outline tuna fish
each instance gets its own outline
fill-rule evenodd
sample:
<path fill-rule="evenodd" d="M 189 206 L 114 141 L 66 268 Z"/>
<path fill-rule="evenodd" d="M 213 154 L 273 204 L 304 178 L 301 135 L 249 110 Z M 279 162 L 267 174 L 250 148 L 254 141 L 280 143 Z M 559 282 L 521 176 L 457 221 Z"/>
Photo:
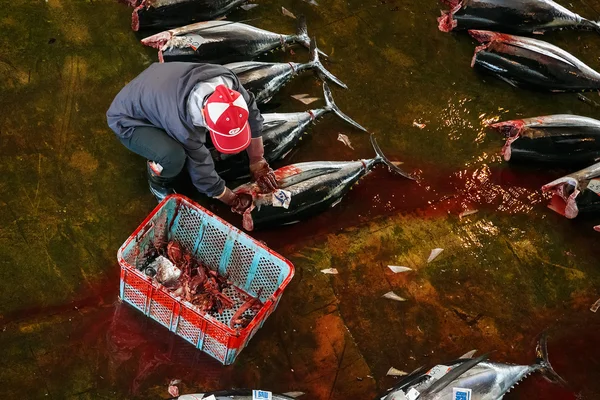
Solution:
<path fill-rule="evenodd" d="M 264 155 L 266 160 L 271 163 L 285 157 L 297 144 L 310 125 L 323 115 L 332 112 L 343 120 L 356 128 L 366 132 L 366 129 L 344 114 L 335 104 L 331 92 L 325 82 L 323 86 L 326 107 L 305 112 L 289 113 L 268 113 L 262 115 L 264 119 L 263 130 Z M 214 160 L 217 173 L 223 178 L 227 180 L 243 179 L 249 177 L 248 157 L 245 152 L 231 155 L 218 153 L 213 147 L 209 147 Z"/>
<path fill-rule="evenodd" d="M 130 0 L 130 4 L 135 8 L 132 14 L 132 29 L 137 32 L 139 29 L 160 28 L 169 28 L 199 21 L 208 21 L 224 16 L 235 8 L 247 2 L 249 0 L 136 0 Z"/>
<path fill-rule="evenodd" d="M 511 365 L 485 361 L 486 355 L 473 359 L 462 358 L 433 368 L 426 372 L 421 368 L 402 378 L 394 388 L 386 395 L 378 396 L 375 400 L 405 400 L 409 398 L 418 398 L 418 400 L 446 400 L 460 398 L 469 398 L 473 400 L 499 400 L 517 384 L 532 373 L 539 371 L 548 379 L 554 382 L 564 384 L 563 380 L 553 369 L 548 359 L 546 343 L 546 338 L 542 337 L 536 349 L 537 357 L 536 363 L 532 365 Z M 470 393 L 470 396 L 458 397 L 455 393 Z M 409 392 L 414 395 L 410 397 Z"/>
<path fill-rule="evenodd" d="M 272 97 L 276 93 L 295 76 L 303 71 L 314 70 L 320 78 L 324 77 L 342 87 L 348 89 L 345 84 L 324 68 L 319 59 L 318 51 L 314 37 L 311 41 L 311 46 L 310 51 L 312 58 L 310 62 L 303 64 L 290 62 L 288 63 L 271 63 L 251 61 L 226 64 L 225 66 L 236 74 L 245 88 L 254 94 L 257 103 L 262 104 L 267 103 Z"/>
<path fill-rule="evenodd" d="M 201 399 L 208 400 L 212 399 L 215 400 L 247 400 L 260 399 L 285 400 L 293 400 L 304 394 L 300 392 L 287 393 L 282 395 L 260 390 L 236 389 L 238 390 L 219 391 L 207 393 L 189 394 L 184 395 L 174 398 L 174 400 L 197 400 Z"/>
<path fill-rule="evenodd" d="M 600 162 L 589 167 L 565 176 L 543 186 L 541 191 L 553 194 L 551 202 L 548 207 L 558 213 L 570 219 L 577 217 L 579 213 L 588 212 L 596 212 L 600 211 Z"/>
<path fill-rule="evenodd" d="M 289 165 L 274 171 L 281 190 L 278 194 L 285 195 L 285 199 L 275 197 L 277 193 L 261 194 L 258 187 L 254 182 L 237 187 L 234 192 L 251 194 L 254 199 L 254 206 L 247 210 L 243 217 L 243 225 L 246 230 L 252 230 L 270 226 L 293 224 L 337 205 L 355 183 L 375 166 L 380 163 L 384 163 L 393 171 L 409 179 L 414 179 L 411 175 L 403 171 L 385 157 L 371 134 L 371 141 L 377 157 L 371 159 L 346 162 L 308 162 Z M 278 202 L 284 203 L 289 202 L 287 208 L 273 206 Z"/>
<path fill-rule="evenodd" d="M 480 69 L 490 72 L 511 85 L 541 90 L 556 92 L 595 90 L 600 89 L 600 74 L 567 52 L 555 46 L 539 40 L 487 31 L 470 30 L 470 34 L 483 45 L 477 47 L 471 65 Z"/>
<path fill-rule="evenodd" d="M 502 153 L 505 160 L 545 162 L 563 165 L 588 165 L 600 161 L 600 121 L 590 118 L 573 115 L 553 115 L 494 123 L 491 127 L 500 131 L 508 138 L 503 148 Z"/>
<path fill-rule="evenodd" d="M 572 12 L 551 0 L 441 0 L 451 7 L 451 11 L 444 11 L 438 21 L 440 30 L 446 32 L 457 30 L 480 29 L 493 30 L 501 32 L 521 34 L 541 33 L 552 30 L 568 28 L 600 31 L 600 25 L 596 22 L 588 20 Z"/>
<path fill-rule="evenodd" d="M 252 59 L 262 54 L 289 44 L 298 43 L 310 48 L 310 39 L 308 35 L 305 18 L 301 16 L 298 20 L 297 33 L 293 35 L 279 34 L 254 27 L 243 23 L 220 21 L 213 21 L 201 22 L 161 32 L 141 40 L 142 44 L 159 49 L 159 61 L 192 61 L 221 64 Z"/>

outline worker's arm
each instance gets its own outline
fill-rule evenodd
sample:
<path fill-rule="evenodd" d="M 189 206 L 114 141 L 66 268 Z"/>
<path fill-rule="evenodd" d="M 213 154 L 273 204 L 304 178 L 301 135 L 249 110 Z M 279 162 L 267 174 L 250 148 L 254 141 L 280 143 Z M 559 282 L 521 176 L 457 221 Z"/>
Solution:
<path fill-rule="evenodd" d="M 241 84 L 238 89 L 247 104 L 249 113 L 248 122 L 251 132 L 251 143 L 247 149 L 247 153 L 249 157 L 250 170 L 254 181 L 258 184 L 263 193 L 271 192 L 277 189 L 278 185 L 273 171 L 264 157 L 264 149 L 262 135 L 263 123 L 264 119 L 259 110 L 253 94 L 245 90 Z"/>
<path fill-rule="evenodd" d="M 198 142 L 189 141 L 184 144 L 187 156 L 186 165 L 193 184 L 199 192 L 211 197 L 215 198 L 232 207 L 232 211 L 242 214 L 252 203 L 252 199 L 249 195 L 243 196 L 238 196 L 225 186 L 225 182 L 217 173 L 215 169 L 213 160 L 209 151 L 202 143 Z"/>

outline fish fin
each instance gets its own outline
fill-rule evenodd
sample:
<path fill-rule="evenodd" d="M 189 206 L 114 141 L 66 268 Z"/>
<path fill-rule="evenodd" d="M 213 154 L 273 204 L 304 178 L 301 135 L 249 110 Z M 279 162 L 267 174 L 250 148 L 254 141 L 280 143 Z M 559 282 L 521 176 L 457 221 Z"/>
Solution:
<path fill-rule="evenodd" d="M 466 353 L 459 358 L 462 359 L 469 359 L 473 357 L 477 350 L 475 349 Z"/>
<path fill-rule="evenodd" d="M 311 60 L 310 64 L 318 73 L 317 75 L 321 74 L 327 79 L 328 79 L 336 84 L 341 87 L 348 89 L 347 85 L 340 80 L 331 73 L 325 69 L 319 58 L 319 51 L 316 45 L 316 39 L 313 37 L 310 42 L 310 48 Z M 324 77 L 318 76 L 322 79 Z"/>
<path fill-rule="evenodd" d="M 326 82 L 323 82 L 323 86 L 324 96 L 326 104 L 326 110 L 330 110 L 343 120 L 360 130 L 367 132 L 367 130 L 349 117 L 340 110 L 335 103 L 330 90 Z"/>
<path fill-rule="evenodd" d="M 425 366 L 421 366 L 409 374 L 403 377 L 401 377 L 399 381 L 392 388 L 388 390 L 386 394 L 377 397 L 380 398 L 385 397 L 388 393 L 392 391 L 403 390 L 407 388 L 412 386 L 420 380 L 427 376 L 422 373 L 425 371 Z"/>
<path fill-rule="evenodd" d="M 399 174 L 404 177 L 412 180 L 416 180 L 416 178 L 401 169 L 396 165 L 389 160 L 383 153 L 376 141 L 374 134 L 370 134 L 370 138 L 371 144 L 373 148 L 377 155 L 377 160 L 385 164 L 393 171 Z"/>
<path fill-rule="evenodd" d="M 486 359 L 487 359 L 487 353 L 477 358 L 466 361 L 451 370 L 446 374 L 436 381 L 430 386 L 420 393 L 420 397 L 425 398 L 430 395 L 437 393 L 442 390 L 450 384 L 456 379 L 475 366 Z"/>
<path fill-rule="evenodd" d="M 505 77 L 498 75 L 496 75 L 498 78 L 512 86 L 516 88 L 518 88 L 518 86 L 516 82 L 515 81 Z"/>
<path fill-rule="evenodd" d="M 308 34 L 306 19 L 305 15 L 300 15 L 297 20 L 296 35 L 296 40 L 300 43 L 307 48 L 310 48 L 310 38 Z"/>
<path fill-rule="evenodd" d="M 536 363 L 541 367 L 541 371 L 545 379 L 553 383 L 559 384 L 563 386 L 567 386 L 567 382 L 555 371 L 550 363 L 548 356 L 547 343 L 547 333 L 544 332 L 541 337 L 536 347 L 536 357 L 537 355 Z"/>

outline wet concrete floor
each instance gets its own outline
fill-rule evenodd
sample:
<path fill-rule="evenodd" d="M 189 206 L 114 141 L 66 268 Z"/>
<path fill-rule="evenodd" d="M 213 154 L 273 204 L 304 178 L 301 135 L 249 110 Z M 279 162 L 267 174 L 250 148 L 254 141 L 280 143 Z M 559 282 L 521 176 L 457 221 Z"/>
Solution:
<path fill-rule="evenodd" d="M 130 9 L 113 1 L 2 0 L 0 19 L 0 150 L 0 393 L 6 398 L 98 399 L 168 398 L 166 387 L 171 378 L 182 379 L 182 393 L 237 387 L 261 388 L 280 392 L 303 391 L 309 399 L 371 399 L 396 382 L 385 375 L 390 366 L 403 370 L 453 359 L 471 349 L 490 353 L 493 360 L 520 363 L 533 363 L 536 336 L 546 329 L 550 333 L 549 350 L 554 367 L 571 385 L 564 390 L 533 375 L 511 392 L 506 399 L 600 399 L 600 319 L 588 309 L 600 295 L 598 234 L 590 228 L 600 220 L 586 216 L 570 222 L 548 210 L 538 187 L 568 172 L 550 167 L 505 165 L 499 155 L 503 140 L 485 128 L 485 122 L 566 112 L 594 117 L 599 113 L 570 94 L 551 95 L 515 89 L 469 68 L 475 43 L 465 34 L 439 33 L 435 19 L 443 5 L 435 1 L 319 1 L 318 7 L 299 0 L 259 1 L 259 7 L 230 15 L 231 20 L 255 19 L 252 24 L 275 31 L 292 32 L 294 21 L 280 14 L 280 6 L 307 16 L 310 33 L 317 36 L 320 47 L 333 57 L 326 67 L 349 85 L 349 92 L 334 87 L 334 96 L 341 109 L 375 133 L 386 154 L 420 175 L 421 183 L 410 182 L 380 167 L 362 180 L 336 208 L 301 224 L 253 234 L 294 262 L 297 271 L 278 308 L 233 365 L 225 368 L 117 299 L 120 272 L 115 252 L 156 204 L 146 189 L 143 160 L 122 147 L 105 124 L 105 111 L 119 89 L 157 58 L 154 51 L 140 46 L 130 29 Z M 366 158 L 373 155 L 366 135 L 348 128 L 333 116 L 324 117 L 285 162 Z M 596 33 L 562 32 L 545 37 L 599 69 L 600 39 Z M 320 83 L 309 74 L 297 78 L 273 100 L 280 112 L 306 109 L 289 96 L 300 92 L 320 96 Z M 563 4 L 593 20 L 600 14 L 600 1 L 578 0 Z M 302 61 L 308 58 L 304 48 L 270 55 L 269 59 Z M 240 227 L 242 222 L 219 206 L 198 199 Z M 400 303 L 380 298 L 391 289 L 408 301 Z M 406 265 L 414 271 L 393 275 L 387 265 Z M 426 263 L 431 248 L 446 249 L 433 263 Z M 338 132 L 349 136 L 355 151 L 336 140 Z M 321 274 L 323 268 L 338 268 L 338 276 Z M 479 210 L 461 218 L 464 210 Z"/>

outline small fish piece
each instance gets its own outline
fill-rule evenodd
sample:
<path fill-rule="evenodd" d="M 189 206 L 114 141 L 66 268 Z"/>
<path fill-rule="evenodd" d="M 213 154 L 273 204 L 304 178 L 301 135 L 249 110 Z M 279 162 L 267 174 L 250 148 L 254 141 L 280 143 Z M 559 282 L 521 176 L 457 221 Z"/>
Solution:
<path fill-rule="evenodd" d="M 318 4 L 316 0 L 302 0 L 309 4 L 316 6 L 318 6 Z"/>
<path fill-rule="evenodd" d="M 388 268 L 394 273 L 399 273 L 409 271 L 413 269 L 407 267 L 401 266 L 396 266 L 388 265 Z"/>
<path fill-rule="evenodd" d="M 303 392 L 296 391 L 292 392 L 287 392 L 282 394 L 285 396 L 292 397 L 292 398 L 296 398 L 304 395 L 305 393 Z"/>
<path fill-rule="evenodd" d="M 594 230 L 598 232 L 600 232 L 600 225 L 598 225 L 594 227 Z"/>
<path fill-rule="evenodd" d="M 415 120 L 414 122 L 413 120 L 413 126 L 414 126 L 420 129 L 424 129 L 426 126 L 426 124 L 422 123 L 420 123 Z"/>
<path fill-rule="evenodd" d="M 392 291 L 391 291 L 381 296 L 387 299 L 393 300 L 401 302 L 405 301 L 407 300 L 399 296 Z"/>
<path fill-rule="evenodd" d="M 175 386 L 181 383 L 181 380 L 177 379 L 174 379 L 169 383 L 168 392 L 172 397 L 178 397 L 179 395 L 179 390 L 177 386 Z"/>
<path fill-rule="evenodd" d="M 306 105 L 310 104 L 320 99 L 318 98 L 312 97 L 308 97 L 307 98 L 308 94 L 299 94 L 297 95 L 292 95 L 291 97 L 301 102 Z"/>
<path fill-rule="evenodd" d="M 433 261 L 436 258 L 445 250 L 441 248 L 436 248 L 432 250 L 429 257 L 427 261 L 429 263 Z"/>
<path fill-rule="evenodd" d="M 599 299 L 591 306 L 590 311 L 596 313 L 597 311 L 600 307 L 600 299 Z"/>
<path fill-rule="evenodd" d="M 258 4 L 244 4 L 246 5 L 242 5 L 239 7 L 246 11 L 250 10 L 256 7 L 258 7 Z"/>
<path fill-rule="evenodd" d="M 393 367 L 389 367 L 391 368 L 387 371 L 386 376 L 405 376 L 409 374 L 405 372 L 397 369 Z"/>
<path fill-rule="evenodd" d="M 282 5 L 281 10 L 283 15 L 291 18 L 296 19 L 297 17 L 291 12 L 284 7 Z"/>
<path fill-rule="evenodd" d="M 329 269 L 325 269 L 321 270 L 322 273 L 327 274 L 338 274 L 338 270 L 335 268 L 327 268 Z"/>
<path fill-rule="evenodd" d="M 461 219 L 464 217 L 475 214 L 479 211 L 476 209 L 468 209 L 466 210 L 465 210 L 460 213 L 459 214 L 459 218 Z"/>
<path fill-rule="evenodd" d="M 338 134 L 337 140 L 341 142 L 345 145 L 354 150 L 354 148 L 351 143 L 347 135 L 346 135 L 339 133 Z"/>

